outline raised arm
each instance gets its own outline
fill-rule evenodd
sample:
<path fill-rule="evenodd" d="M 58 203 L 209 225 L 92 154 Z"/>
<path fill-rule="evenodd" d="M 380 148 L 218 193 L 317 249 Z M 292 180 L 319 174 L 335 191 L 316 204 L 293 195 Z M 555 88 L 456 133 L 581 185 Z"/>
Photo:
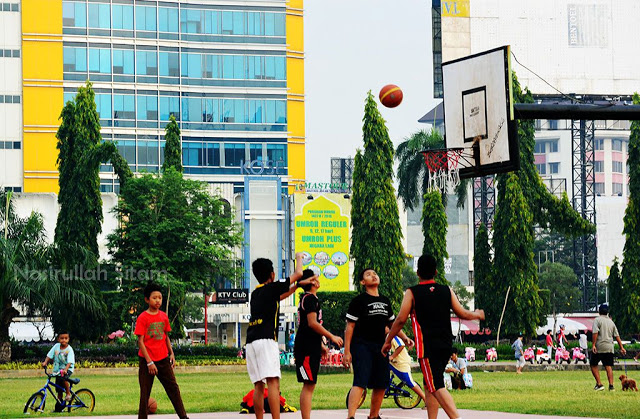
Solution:
<path fill-rule="evenodd" d="M 450 287 L 451 295 L 451 304 L 453 312 L 460 318 L 466 320 L 485 320 L 484 310 L 477 309 L 473 312 L 465 309 L 460 303 L 454 291 Z"/>
<path fill-rule="evenodd" d="M 295 283 L 299 282 L 302 277 L 303 271 L 303 266 L 302 262 L 303 256 L 303 252 L 297 252 L 295 256 L 296 260 L 296 262 L 295 271 L 290 275 L 290 279 L 291 283 Z"/>

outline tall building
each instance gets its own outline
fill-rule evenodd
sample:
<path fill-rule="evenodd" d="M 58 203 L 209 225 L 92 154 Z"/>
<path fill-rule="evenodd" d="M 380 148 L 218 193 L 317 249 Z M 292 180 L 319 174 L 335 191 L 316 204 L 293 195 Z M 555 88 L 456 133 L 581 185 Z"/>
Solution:
<path fill-rule="evenodd" d="M 62 107 L 86 80 L 93 82 L 104 141 L 114 141 L 135 172 L 157 172 L 162 163 L 164 127 L 172 113 L 179 122 L 182 132 L 184 167 L 187 175 L 212 183 L 230 185 L 233 192 L 242 191 L 244 180 L 242 166 L 245 162 L 260 161 L 259 166 L 277 166 L 285 186 L 304 182 L 305 158 L 302 0 L 240 1 L 77 0 L 16 0 L 0 4 L 0 43 L 3 53 L 0 63 L 1 118 L 0 185 L 28 192 L 58 192 L 56 132 Z M 103 166 L 100 186 L 103 192 L 117 191 L 117 182 L 109 166 Z"/>

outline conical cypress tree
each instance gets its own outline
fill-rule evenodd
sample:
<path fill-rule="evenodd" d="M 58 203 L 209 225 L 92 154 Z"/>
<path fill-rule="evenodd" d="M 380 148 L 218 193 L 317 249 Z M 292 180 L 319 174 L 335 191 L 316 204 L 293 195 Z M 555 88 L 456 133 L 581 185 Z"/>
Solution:
<path fill-rule="evenodd" d="M 623 231 L 626 240 L 623 252 L 622 275 L 622 283 L 626 297 L 626 312 L 623 318 L 623 329 L 629 331 L 640 331 L 640 201 L 640 121 L 633 121 L 631 125 L 631 132 L 629 140 L 629 154 L 628 158 L 629 176 L 629 196 L 624 218 L 624 227 Z M 632 98 L 635 105 L 640 104 L 640 96 L 636 92 Z"/>
<path fill-rule="evenodd" d="M 357 277 L 364 268 L 373 268 L 381 277 L 380 293 L 390 298 L 396 311 L 402 299 L 401 272 L 405 264 L 401 230 L 395 191 L 392 184 L 393 170 L 393 146 L 383 119 L 377 108 L 373 95 L 369 92 L 366 99 L 363 126 L 364 153 L 356 156 L 353 179 L 352 216 L 352 237 L 351 254 L 354 261 L 354 282 L 360 287 Z"/>
<path fill-rule="evenodd" d="M 445 277 L 444 266 L 444 259 L 448 257 L 446 242 L 447 226 L 448 228 L 446 213 L 442 201 L 441 193 L 437 190 L 429 190 L 424 196 L 423 201 L 422 224 L 422 228 L 424 236 L 423 254 L 430 254 L 437 260 L 437 269 L 436 282 L 448 285 L 448 282 Z"/>
<path fill-rule="evenodd" d="M 475 240 L 474 261 L 474 294 L 475 300 L 474 302 L 475 308 L 485 309 L 485 324 L 489 327 L 495 330 L 498 324 L 501 308 L 499 298 L 496 293 L 495 286 L 492 280 L 492 270 L 491 251 L 489 243 L 488 230 L 485 224 L 481 224 L 478 229 Z"/>
<path fill-rule="evenodd" d="M 162 166 L 162 170 L 163 172 L 171 166 L 181 173 L 183 172 L 182 155 L 180 137 L 180 129 L 174 116 L 172 113 L 170 120 L 165 129 L 165 139 L 164 162 Z"/>
<path fill-rule="evenodd" d="M 543 303 L 538 293 L 538 285 L 537 270 L 533 256 L 533 218 L 521 189 L 518 176 L 514 173 L 510 173 L 503 185 L 503 197 L 497 209 L 495 218 L 493 247 L 495 252 L 494 267 L 492 275 L 495 292 L 499 300 L 504 301 L 508 286 L 511 286 L 510 292 L 501 330 L 507 334 L 516 334 L 521 332 L 529 336 L 534 336 L 536 328 L 544 316 L 542 312 Z M 498 309 L 502 311 L 502 302 Z"/>
<path fill-rule="evenodd" d="M 626 324 L 626 306 L 628 303 L 628 296 L 623 287 L 622 278 L 620 274 L 620 268 L 618 258 L 616 256 L 610 270 L 609 276 L 607 280 L 607 286 L 609 290 L 609 301 L 610 314 L 612 318 L 622 333 Z"/>

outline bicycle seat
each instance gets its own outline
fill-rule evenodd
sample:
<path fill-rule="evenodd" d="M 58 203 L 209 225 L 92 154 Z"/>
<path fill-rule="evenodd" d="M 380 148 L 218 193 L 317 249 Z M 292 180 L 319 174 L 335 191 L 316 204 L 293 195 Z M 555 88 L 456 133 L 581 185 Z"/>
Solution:
<path fill-rule="evenodd" d="M 75 385 L 77 385 L 80 381 L 80 379 L 78 378 L 71 378 L 65 377 L 65 380 Z"/>

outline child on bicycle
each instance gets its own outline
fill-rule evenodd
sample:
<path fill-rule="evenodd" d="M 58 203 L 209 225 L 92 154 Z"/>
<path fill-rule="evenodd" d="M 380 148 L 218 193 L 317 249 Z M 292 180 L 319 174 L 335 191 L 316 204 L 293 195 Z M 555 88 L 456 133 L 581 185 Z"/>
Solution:
<path fill-rule="evenodd" d="M 148 414 L 148 403 L 155 376 L 157 375 L 178 415 L 182 419 L 187 418 L 180 392 L 173 370 L 175 366 L 175 359 L 169 336 L 165 333 L 171 331 L 168 315 L 159 309 L 162 304 L 162 294 L 160 286 L 156 283 L 150 282 L 144 289 L 145 301 L 149 308 L 139 315 L 136 323 L 135 332 L 138 338 L 140 400 L 138 414 L 138 419 L 146 419 Z"/>
<path fill-rule="evenodd" d="M 408 353 L 406 346 L 402 340 L 397 335 L 391 342 L 391 351 L 389 357 L 390 367 L 393 373 L 419 396 L 424 401 L 426 407 L 426 396 L 422 389 L 413 379 L 411 373 L 411 358 Z M 389 333 L 389 328 L 387 327 L 385 332 Z"/>
<path fill-rule="evenodd" d="M 56 385 L 65 388 L 66 394 L 65 399 L 67 403 L 71 401 L 70 383 L 62 377 L 70 377 L 74 371 L 75 357 L 73 349 L 69 344 L 70 337 L 68 331 L 60 331 L 57 338 L 58 342 L 51 348 L 41 366 L 45 367 L 53 360 L 53 375 L 57 374 L 60 376 L 56 378 Z M 62 400 L 62 392 L 58 391 L 58 398 Z"/>

